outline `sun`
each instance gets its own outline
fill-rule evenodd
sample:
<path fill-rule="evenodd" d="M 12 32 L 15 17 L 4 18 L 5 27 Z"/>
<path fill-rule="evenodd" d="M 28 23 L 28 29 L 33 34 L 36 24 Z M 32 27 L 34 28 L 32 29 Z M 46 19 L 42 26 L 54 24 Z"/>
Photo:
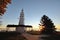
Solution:
<path fill-rule="evenodd" d="M 32 29 L 35 31 L 39 31 L 39 26 L 37 25 L 33 25 Z"/>
<path fill-rule="evenodd" d="M 56 25 L 55 29 L 56 27 L 56 31 L 60 31 L 60 25 Z"/>

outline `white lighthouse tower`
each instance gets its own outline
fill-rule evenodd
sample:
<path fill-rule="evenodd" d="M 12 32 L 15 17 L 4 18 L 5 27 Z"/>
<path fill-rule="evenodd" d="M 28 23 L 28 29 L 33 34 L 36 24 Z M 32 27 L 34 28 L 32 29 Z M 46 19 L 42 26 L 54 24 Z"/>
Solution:
<path fill-rule="evenodd" d="M 19 25 L 24 25 L 24 13 L 22 8 L 20 15 L 19 22 L 18 26 Z M 16 27 L 16 31 L 21 33 L 24 32 L 24 27 Z"/>

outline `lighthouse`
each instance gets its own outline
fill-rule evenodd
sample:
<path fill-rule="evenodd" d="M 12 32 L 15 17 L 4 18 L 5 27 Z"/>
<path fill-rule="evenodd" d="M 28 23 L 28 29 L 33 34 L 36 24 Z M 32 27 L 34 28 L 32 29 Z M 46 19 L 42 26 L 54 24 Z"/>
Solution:
<path fill-rule="evenodd" d="M 24 15 L 23 8 L 20 13 L 19 21 L 18 25 L 24 25 Z M 16 31 L 21 33 L 25 31 L 24 28 L 25 27 L 16 27 Z"/>

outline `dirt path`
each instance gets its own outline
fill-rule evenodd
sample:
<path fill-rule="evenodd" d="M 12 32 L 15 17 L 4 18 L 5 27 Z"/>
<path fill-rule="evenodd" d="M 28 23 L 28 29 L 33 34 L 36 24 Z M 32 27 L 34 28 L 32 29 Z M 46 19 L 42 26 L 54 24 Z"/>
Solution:
<path fill-rule="evenodd" d="M 39 39 L 39 35 L 33 35 L 26 33 L 21 34 L 29 40 L 38 40 Z"/>

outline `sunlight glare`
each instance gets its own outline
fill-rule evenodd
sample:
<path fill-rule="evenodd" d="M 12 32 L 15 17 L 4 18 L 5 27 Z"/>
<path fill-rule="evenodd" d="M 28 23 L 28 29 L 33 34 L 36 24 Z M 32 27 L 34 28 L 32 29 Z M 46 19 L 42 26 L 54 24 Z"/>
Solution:
<path fill-rule="evenodd" d="M 39 26 L 37 25 L 33 25 L 32 29 L 35 31 L 39 31 Z"/>

